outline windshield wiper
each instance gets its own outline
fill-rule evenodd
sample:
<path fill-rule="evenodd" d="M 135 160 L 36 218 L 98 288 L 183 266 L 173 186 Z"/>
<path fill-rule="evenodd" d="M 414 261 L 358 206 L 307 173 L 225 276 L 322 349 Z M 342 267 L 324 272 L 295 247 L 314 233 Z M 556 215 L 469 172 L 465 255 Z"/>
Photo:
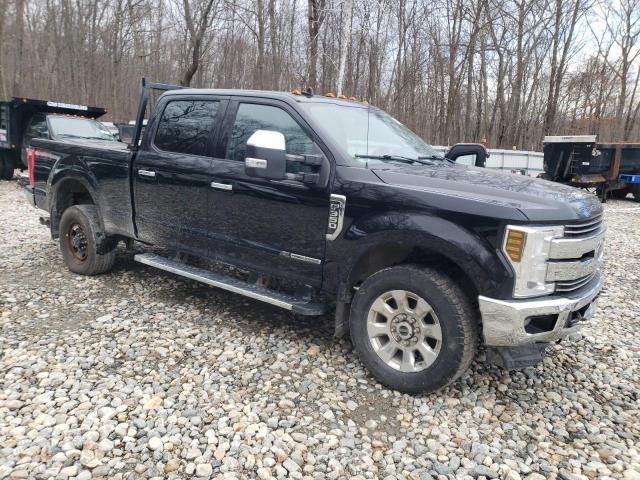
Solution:
<path fill-rule="evenodd" d="M 443 156 L 433 155 L 427 155 L 425 156 L 419 156 L 418 159 L 429 159 L 441 161 L 447 161 L 451 163 L 455 163 L 453 161 Z"/>
<path fill-rule="evenodd" d="M 433 165 L 433 163 L 424 161 L 425 157 L 412 158 L 398 155 L 377 155 L 359 154 L 355 154 L 355 158 L 371 159 L 387 161 L 395 161 L 412 164 L 416 163 L 424 165 Z"/>

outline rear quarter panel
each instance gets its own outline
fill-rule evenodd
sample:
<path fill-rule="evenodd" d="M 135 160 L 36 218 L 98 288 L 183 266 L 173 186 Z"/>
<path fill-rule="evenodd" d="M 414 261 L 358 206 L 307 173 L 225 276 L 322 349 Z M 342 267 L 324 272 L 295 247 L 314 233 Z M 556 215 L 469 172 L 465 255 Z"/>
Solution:
<path fill-rule="evenodd" d="M 32 142 L 32 146 L 36 149 L 35 174 L 36 204 L 50 212 L 55 208 L 59 192 L 68 187 L 74 182 L 79 182 L 87 189 L 99 211 L 106 233 L 134 237 L 130 182 L 130 166 L 131 154 L 123 143 L 110 146 L 94 145 L 90 143 L 80 143 L 39 139 Z"/>

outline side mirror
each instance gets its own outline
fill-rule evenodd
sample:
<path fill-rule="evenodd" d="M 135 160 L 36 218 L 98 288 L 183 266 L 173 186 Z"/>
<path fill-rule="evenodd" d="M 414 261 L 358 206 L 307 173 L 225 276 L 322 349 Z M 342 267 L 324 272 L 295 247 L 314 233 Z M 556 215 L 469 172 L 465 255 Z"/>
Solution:
<path fill-rule="evenodd" d="M 283 134 L 279 132 L 266 130 L 258 130 L 249 137 L 246 144 L 245 171 L 247 175 L 265 179 L 278 180 L 286 179 L 286 171 L 287 163 L 285 142 L 285 138 Z"/>

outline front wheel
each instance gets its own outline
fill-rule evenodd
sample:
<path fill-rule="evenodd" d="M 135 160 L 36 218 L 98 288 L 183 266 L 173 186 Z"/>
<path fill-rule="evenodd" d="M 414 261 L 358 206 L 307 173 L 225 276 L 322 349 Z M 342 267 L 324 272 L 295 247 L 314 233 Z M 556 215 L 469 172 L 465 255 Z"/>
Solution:
<path fill-rule="evenodd" d="M 116 242 L 104 234 L 100 224 L 97 208 L 93 205 L 75 205 L 65 210 L 60 221 L 60 247 L 65 264 L 72 272 L 84 275 L 96 275 L 110 270 L 114 264 L 116 252 Z"/>
<path fill-rule="evenodd" d="M 468 368 L 474 358 L 478 339 L 478 326 L 475 312 L 468 299 L 459 288 L 449 277 L 435 270 L 418 266 L 407 265 L 387 268 L 374 274 L 364 281 L 354 297 L 350 318 L 350 327 L 352 342 L 362 362 L 379 381 L 389 387 L 408 393 L 433 392 L 453 382 Z"/>

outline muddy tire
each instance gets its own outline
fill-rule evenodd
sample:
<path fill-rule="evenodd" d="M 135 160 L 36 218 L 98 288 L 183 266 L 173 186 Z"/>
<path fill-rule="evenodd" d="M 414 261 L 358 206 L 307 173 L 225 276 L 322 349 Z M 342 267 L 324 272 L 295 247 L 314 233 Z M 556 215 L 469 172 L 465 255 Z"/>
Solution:
<path fill-rule="evenodd" d="M 478 330 L 477 314 L 468 298 L 450 278 L 438 271 L 420 266 L 407 265 L 387 268 L 374 274 L 364 281 L 353 298 L 350 319 L 350 331 L 353 344 L 361 360 L 375 378 L 388 387 L 407 393 L 426 393 L 433 392 L 455 381 L 470 365 L 475 355 L 478 341 Z"/>
<path fill-rule="evenodd" d="M 97 208 L 93 205 L 76 205 L 64 210 L 60 223 L 60 247 L 65 264 L 72 272 L 84 275 L 95 275 L 106 272 L 111 269 L 114 263 L 116 254 L 116 241 L 112 238 L 105 236 L 100 223 Z"/>

